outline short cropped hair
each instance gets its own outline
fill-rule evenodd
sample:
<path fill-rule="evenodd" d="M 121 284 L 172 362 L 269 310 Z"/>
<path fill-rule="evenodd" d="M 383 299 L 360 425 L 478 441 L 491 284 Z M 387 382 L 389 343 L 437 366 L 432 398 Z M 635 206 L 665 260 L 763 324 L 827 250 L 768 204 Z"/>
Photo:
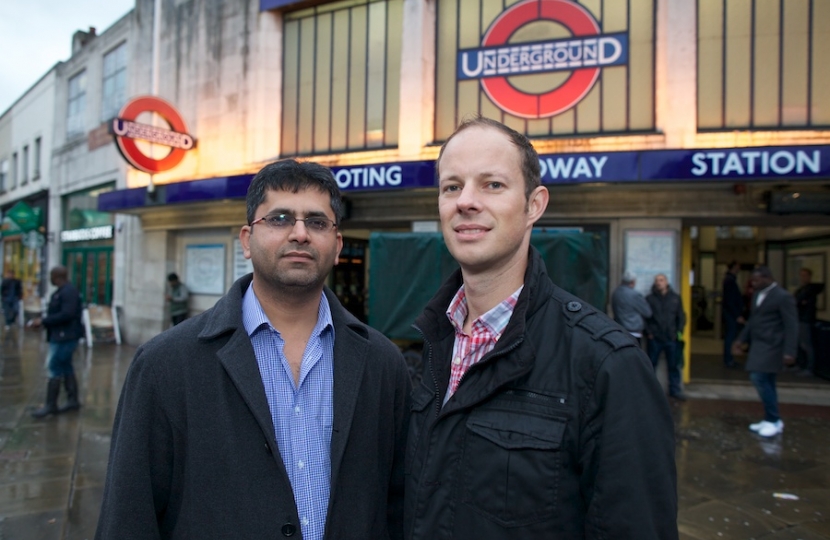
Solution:
<path fill-rule="evenodd" d="M 248 189 L 246 199 L 247 220 L 248 226 L 253 222 L 257 208 L 265 201 L 268 191 L 285 191 L 293 193 L 310 189 L 315 189 L 330 196 L 330 205 L 335 217 L 335 225 L 339 226 L 344 214 L 342 196 L 333 174 L 329 168 L 313 162 L 300 162 L 293 159 L 285 159 L 268 164 L 258 172 L 253 179 Z"/>
<path fill-rule="evenodd" d="M 496 129 L 505 134 L 520 152 L 522 173 L 525 181 L 525 194 L 528 201 L 534 189 L 541 185 L 541 170 L 538 154 L 526 136 L 495 120 L 478 115 L 463 121 L 444 143 L 441 148 L 435 167 L 436 180 L 439 176 L 440 162 L 446 147 L 455 135 L 469 128 L 476 127 L 490 127 Z"/>

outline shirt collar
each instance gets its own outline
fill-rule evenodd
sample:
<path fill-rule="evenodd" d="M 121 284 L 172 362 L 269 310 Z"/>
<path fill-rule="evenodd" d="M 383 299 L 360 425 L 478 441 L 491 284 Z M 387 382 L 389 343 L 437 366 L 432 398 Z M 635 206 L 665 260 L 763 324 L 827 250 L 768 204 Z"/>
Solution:
<path fill-rule="evenodd" d="M 243 297 L 242 306 L 242 311 L 243 325 L 249 337 L 256 333 L 264 325 L 275 330 L 278 334 L 280 331 L 272 326 L 259 301 L 255 293 L 251 282 L 246 291 Z M 314 336 L 321 334 L 325 329 L 333 326 L 330 306 L 325 294 L 321 294 L 320 304 L 318 310 L 318 320 L 311 334 Z"/>
<path fill-rule="evenodd" d="M 501 336 L 511 317 L 519 296 L 523 288 L 523 283 L 512 295 L 475 320 L 471 326 L 482 325 L 497 339 Z M 465 288 L 463 284 L 454 296 L 446 312 L 447 317 L 457 333 L 461 333 L 468 313 Z"/>
<path fill-rule="evenodd" d="M 769 291 L 777 285 L 777 282 L 773 282 L 772 284 L 765 288 L 759 291 L 759 295 L 768 293 Z"/>

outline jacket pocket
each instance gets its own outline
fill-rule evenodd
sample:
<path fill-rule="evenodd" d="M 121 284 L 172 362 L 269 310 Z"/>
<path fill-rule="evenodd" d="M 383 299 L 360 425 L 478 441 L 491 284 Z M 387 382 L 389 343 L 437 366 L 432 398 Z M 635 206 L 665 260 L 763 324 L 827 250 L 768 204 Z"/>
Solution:
<path fill-rule="evenodd" d="M 563 418 L 517 410 L 481 409 L 472 413 L 467 421 L 464 454 L 462 461 L 464 469 L 463 502 L 503 526 L 510 527 L 526 525 L 549 518 L 556 512 L 562 459 L 561 447 L 567 421 Z"/>
<path fill-rule="evenodd" d="M 413 392 L 412 396 L 410 420 L 405 459 L 405 474 L 411 474 L 412 465 L 427 418 L 431 410 L 430 405 L 434 403 L 435 395 L 428 387 L 421 383 Z"/>

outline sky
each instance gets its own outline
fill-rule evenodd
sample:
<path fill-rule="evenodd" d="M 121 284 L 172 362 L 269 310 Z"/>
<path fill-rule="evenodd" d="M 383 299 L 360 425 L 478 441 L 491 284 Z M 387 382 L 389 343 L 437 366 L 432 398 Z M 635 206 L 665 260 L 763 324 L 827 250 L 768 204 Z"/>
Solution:
<path fill-rule="evenodd" d="M 103 32 L 135 6 L 135 0 L 0 0 L 0 115 L 4 112 L 58 62 L 67 60 L 71 55 L 72 36 L 76 30 L 87 30 L 91 26 L 96 28 L 98 34 Z"/>

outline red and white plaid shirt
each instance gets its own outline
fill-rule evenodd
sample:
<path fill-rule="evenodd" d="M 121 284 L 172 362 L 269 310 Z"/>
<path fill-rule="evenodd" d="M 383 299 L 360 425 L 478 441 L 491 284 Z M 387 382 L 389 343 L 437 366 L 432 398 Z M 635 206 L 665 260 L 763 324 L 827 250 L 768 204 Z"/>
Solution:
<path fill-rule="evenodd" d="M 509 321 L 512 315 L 523 285 L 518 288 L 512 295 L 474 321 L 471 326 L 471 335 L 464 334 L 463 328 L 468 312 L 465 289 L 463 284 L 451 301 L 446 314 L 455 330 L 455 339 L 451 364 L 451 371 L 448 389 L 444 399 L 445 404 L 455 392 L 464 374 L 468 371 L 470 367 L 477 363 L 489 352 L 493 350 Z"/>

